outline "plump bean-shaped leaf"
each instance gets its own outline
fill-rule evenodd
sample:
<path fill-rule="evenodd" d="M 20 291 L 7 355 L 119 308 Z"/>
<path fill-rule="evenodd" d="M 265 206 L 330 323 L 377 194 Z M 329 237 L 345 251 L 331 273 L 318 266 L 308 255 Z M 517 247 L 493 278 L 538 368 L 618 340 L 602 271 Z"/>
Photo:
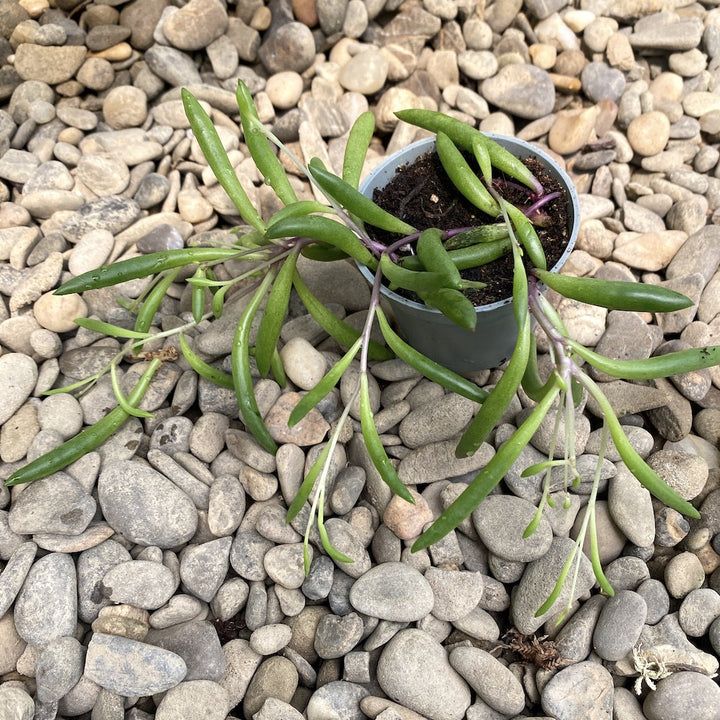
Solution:
<path fill-rule="evenodd" d="M 458 289 L 462 280 L 458 269 L 448 254 L 442 243 L 442 231 L 436 228 L 428 228 L 421 233 L 416 245 L 416 252 L 425 270 L 437 272 L 445 277 L 447 286 Z"/>
<path fill-rule="evenodd" d="M 321 241 L 337 248 L 346 254 L 374 271 L 377 267 L 377 261 L 357 236 L 348 228 L 339 222 L 323 216 L 310 215 L 302 217 L 292 217 L 276 222 L 267 230 L 266 237 L 273 239 L 296 237 L 305 237 Z"/>
<path fill-rule="evenodd" d="M 375 467 L 383 480 L 394 493 L 408 502 L 414 504 L 414 500 L 408 489 L 400 480 L 394 467 L 388 458 L 379 436 L 375 425 L 370 403 L 368 380 L 366 372 L 361 372 L 360 377 L 360 402 L 361 428 L 366 447 Z"/>
<path fill-rule="evenodd" d="M 540 241 L 534 226 L 524 213 L 509 203 L 505 202 L 504 207 L 511 220 L 518 240 L 526 252 L 533 266 L 541 270 L 545 270 L 547 266 L 545 255 Z"/>
<path fill-rule="evenodd" d="M 183 87 L 181 94 L 184 109 L 194 134 L 201 148 L 204 155 L 220 184 L 226 192 L 244 220 L 250 225 L 259 230 L 264 230 L 265 224 L 243 188 L 230 161 L 212 121 L 195 97 Z"/>
<path fill-rule="evenodd" d="M 205 309 L 205 286 L 199 284 L 191 284 L 191 313 L 194 321 L 197 323 L 201 322 Z M 201 280 L 207 280 L 204 268 L 199 267 L 194 275 L 194 279 Z"/>
<path fill-rule="evenodd" d="M 248 430 L 266 451 L 276 453 L 277 447 L 264 422 L 256 401 L 251 373 L 249 340 L 252 323 L 266 294 L 270 288 L 274 277 L 274 272 L 270 271 L 266 275 L 241 316 L 235 331 L 231 354 L 231 362 L 233 381 L 241 417 Z"/>
<path fill-rule="evenodd" d="M 720 364 L 720 346 L 713 346 L 687 349 L 639 360 L 613 360 L 588 349 L 574 341 L 570 341 L 569 345 L 576 353 L 590 364 L 608 375 L 629 380 L 646 380 L 669 376 L 711 367 Z"/>
<path fill-rule="evenodd" d="M 513 242 L 512 246 L 513 260 L 513 294 L 512 298 L 513 310 L 517 327 L 522 329 L 524 322 L 529 318 L 529 309 L 528 305 L 529 295 L 529 285 L 520 250 L 516 242 Z"/>
<path fill-rule="evenodd" d="M 360 337 L 360 332 L 330 312 L 326 306 L 315 297 L 301 278 L 300 274 L 296 272 L 293 281 L 296 291 L 309 313 L 318 324 L 343 347 L 350 348 Z M 368 358 L 375 360 L 387 360 L 393 357 L 393 352 L 373 339 L 369 341 L 368 348 Z"/>
<path fill-rule="evenodd" d="M 188 343 L 184 333 L 180 333 L 179 343 L 181 351 L 191 368 L 201 376 L 219 386 L 234 390 L 234 384 L 232 375 L 224 372 L 208 364 L 193 352 Z"/>
<path fill-rule="evenodd" d="M 448 389 L 478 403 L 482 403 L 489 394 L 476 384 L 458 374 L 431 360 L 401 339 L 392 329 L 384 312 L 378 307 L 375 312 L 382 333 L 389 346 L 397 356 L 426 377 Z"/>
<path fill-rule="evenodd" d="M 194 263 L 217 262 L 236 257 L 242 254 L 242 250 L 235 248 L 194 247 L 148 254 L 124 260 L 83 273 L 64 283 L 53 293 L 57 295 L 66 295 L 115 285 L 130 280 L 142 278 L 171 269 Z"/>
<path fill-rule="evenodd" d="M 645 462 L 629 442 L 609 402 L 595 382 L 584 374 L 580 379 L 599 405 L 613 441 L 618 452 L 627 467 L 642 485 L 653 495 L 667 506 L 681 513 L 694 518 L 700 518 L 698 511 L 660 478 Z"/>
<path fill-rule="evenodd" d="M 288 421 L 288 426 L 292 427 L 298 422 L 332 390 L 339 381 L 359 351 L 363 340 L 359 338 L 342 358 L 336 362 L 333 366 L 317 384 L 305 394 L 291 412 Z"/>
<path fill-rule="evenodd" d="M 417 294 L 427 293 L 445 286 L 446 282 L 444 277 L 438 273 L 434 272 L 409 270 L 394 263 L 386 253 L 382 253 L 380 261 L 380 266 L 384 275 L 393 286 L 399 287 L 419 293 Z"/>
<path fill-rule="evenodd" d="M 343 179 L 328 171 L 319 159 L 313 157 L 308 166 L 309 172 L 324 193 L 340 204 L 356 217 L 373 226 L 394 233 L 402 235 L 409 235 L 415 233 L 415 228 L 381 208 Z"/>
<path fill-rule="evenodd" d="M 444 537 L 458 526 L 500 482 L 519 455 L 522 450 L 528 443 L 551 407 L 559 390 L 556 385 L 537 406 L 506 442 L 498 450 L 485 467 L 442 514 L 415 542 L 412 547 L 413 552 L 426 548 Z"/>
<path fill-rule="evenodd" d="M 475 244 L 470 246 L 448 251 L 448 255 L 458 269 L 463 270 L 481 266 L 500 258 L 511 248 L 511 241 L 507 236 L 505 239 Z M 401 262 L 402 266 L 410 270 L 423 270 L 422 264 L 417 256 L 413 255 L 403 258 Z"/>
<path fill-rule="evenodd" d="M 449 251 L 475 245 L 479 243 L 486 243 L 505 239 L 509 237 L 507 225 L 503 222 L 494 224 L 483 225 L 465 230 L 449 237 L 444 243 L 445 248 Z"/>
<path fill-rule="evenodd" d="M 120 405 L 112 410 L 103 418 L 53 450 L 43 455 L 11 474 L 5 485 L 16 485 L 31 482 L 47 476 L 62 469 L 96 448 L 112 435 L 128 419 L 128 413 Z M 152 378 L 162 361 L 154 358 L 148 365 L 133 389 L 126 399 L 129 406 L 136 407 L 143 398 Z"/>
<path fill-rule="evenodd" d="M 253 161 L 268 185 L 272 187 L 278 197 L 286 206 L 297 202 L 297 197 L 283 168 L 265 134 L 250 92 L 246 84 L 239 79 L 236 91 L 236 97 L 245 141 Z"/>
<path fill-rule="evenodd" d="M 294 251 L 286 257 L 272 285 L 262 316 L 257 335 L 255 356 L 258 370 L 262 377 L 267 377 L 280 334 L 287 312 L 298 255 L 298 251 Z"/>
<path fill-rule="evenodd" d="M 468 427 L 464 432 L 456 448 L 455 455 L 460 458 L 472 456 L 495 428 L 500 418 L 506 411 L 519 387 L 527 365 L 530 347 L 530 337 L 531 333 L 529 317 L 527 317 L 518 335 L 518 339 L 509 363 L 498 382 L 484 402 Z"/>
<path fill-rule="evenodd" d="M 470 202 L 482 211 L 494 218 L 501 213 L 497 204 L 451 139 L 443 133 L 438 133 L 436 140 L 436 147 L 438 156 L 445 171 L 459 192 Z"/>
<path fill-rule="evenodd" d="M 565 297 L 609 309 L 648 312 L 671 312 L 690 307 L 693 303 L 689 298 L 668 288 L 639 282 L 611 281 L 585 277 L 581 278 L 538 270 L 533 270 L 534 274 L 549 287 Z"/>
<path fill-rule="evenodd" d="M 486 148 L 493 166 L 501 173 L 510 176 L 531 188 L 537 193 L 543 193 L 543 188 L 531 172 L 522 161 L 499 144 L 469 125 L 444 113 L 429 110 L 417 109 L 407 109 L 394 113 L 402 120 L 436 133 L 444 133 L 457 145 L 469 152 L 473 152 L 473 148 L 476 143 L 482 143 Z"/>
<path fill-rule="evenodd" d="M 472 146 L 472 152 L 480 168 L 483 179 L 488 186 L 492 183 L 492 164 L 487 145 L 479 140 L 476 140 Z"/>
<path fill-rule="evenodd" d="M 375 117 L 371 111 L 364 111 L 354 122 L 349 134 L 344 155 L 342 174 L 343 180 L 353 187 L 358 188 L 367 153 L 375 128 Z"/>
<path fill-rule="evenodd" d="M 95 318 L 78 318 L 73 321 L 80 327 L 112 337 L 143 340 L 148 339 L 153 336 L 146 332 L 139 332 L 94 319 Z"/>
<path fill-rule="evenodd" d="M 469 331 L 474 331 L 477 321 L 477 313 L 474 305 L 463 293 L 453 288 L 441 288 L 421 295 L 423 302 L 428 306 L 440 310 L 446 317 L 459 326 Z"/>

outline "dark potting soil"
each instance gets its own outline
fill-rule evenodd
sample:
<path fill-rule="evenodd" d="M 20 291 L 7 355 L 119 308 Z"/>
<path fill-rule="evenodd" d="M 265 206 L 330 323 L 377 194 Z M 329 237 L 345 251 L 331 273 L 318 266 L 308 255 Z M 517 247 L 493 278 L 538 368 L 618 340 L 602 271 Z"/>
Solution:
<path fill-rule="evenodd" d="M 491 224 L 500 222 L 481 211 L 464 198 L 454 186 L 445 172 L 436 153 L 431 151 L 409 165 L 401 167 L 385 187 L 374 191 L 373 200 L 389 212 L 421 231 L 433 227 L 445 230 Z M 531 157 L 524 161 L 548 193 L 560 192 L 560 196 L 544 205 L 542 209 L 549 224 L 536 228 L 546 256 L 548 268 L 552 268 L 562 255 L 569 240 L 567 197 L 560 184 L 544 172 L 542 162 Z M 488 304 L 508 298 L 512 293 L 512 254 L 509 250 L 504 256 L 495 261 L 460 273 L 466 280 L 486 282 L 486 288 L 464 292 L 476 306 Z M 519 208 L 527 207 L 534 201 L 530 199 L 530 190 L 510 179 L 494 178 L 494 186 L 504 198 Z M 372 237 L 388 245 L 401 237 L 372 227 Z M 399 291 L 407 296 L 418 300 L 411 292 Z"/>

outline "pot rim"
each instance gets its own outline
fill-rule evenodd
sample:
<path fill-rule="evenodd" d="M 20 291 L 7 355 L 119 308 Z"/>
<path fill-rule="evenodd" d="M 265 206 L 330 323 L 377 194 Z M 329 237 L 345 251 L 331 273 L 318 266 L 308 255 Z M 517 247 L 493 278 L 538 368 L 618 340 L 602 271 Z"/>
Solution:
<path fill-rule="evenodd" d="M 580 210 L 578 194 L 574 184 L 567 173 L 548 152 L 528 142 L 515 137 L 488 132 L 484 134 L 491 139 L 504 145 L 515 145 L 528 149 L 528 155 L 535 156 L 554 171 L 558 179 L 565 187 L 573 217 L 571 230 L 566 248 L 549 272 L 558 272 L 563 266 L 575 246 L 580 224 Z M 386 157 L 360 182 L 359 191 L 366 195 L 378 185 L 376 184 L 369 187 L 377 175 L 385 171 L 388 165 L 395 166 L 390 177 L 395 173 L 397 167 L 406 163 L 400 162 L 401 158 L 409 152 L 413 153 L 412 161 L 421 155 L 432 151 L 435 147 L 435 137 L 431 136 L 418 140 Z M 421 309 L 434 314 L 441 315 L 439 310 L 400 295 L 382 285 L 381 293 L 395 301 L 416 309 Z M 512 303 L 512 295 L 504 299 L 485 305 L 476 306 L 476 313 L 488 312 Z M 365 266 L 358 263 L 359 269 L 372 285 L 374 274 Z"/>

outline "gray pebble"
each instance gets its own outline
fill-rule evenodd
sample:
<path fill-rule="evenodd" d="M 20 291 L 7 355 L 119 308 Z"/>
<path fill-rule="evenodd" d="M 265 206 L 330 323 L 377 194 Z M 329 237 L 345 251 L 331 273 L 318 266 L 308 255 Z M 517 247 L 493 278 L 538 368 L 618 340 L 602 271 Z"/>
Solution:
<path fill-rule="evenodd" d="M 267 575 L 263 561 L 264 557 L 269 550 L 274 547 L 274 543 L 253 530 L 237 532 L 233 542 L 230 553 L 230 563 L 237 574 L 246 580 L 255 581 L 264 580 Z"/>
<path fill-rule="evenodd" d="M 131 461 L 121 461 L 104 467 L 98 480 L 98 498 L 104 515 L 110 525 L 130 540 L 139 544 L 154 545 L 163 548 L 173 548 L 186 542 L 194 535 L 198 521 L 197 511 L 190 498 L 165 477 L 153 469 Z"/>
<path fill-rule="evenodd" d="M 37 545 L 32 542 L 23 542 L 13 551 L 4 567 L 3 571 L 0 575 L 0 617 L 4 616 L 17 596 L 33 563 L 37 550 Z"/>
<path fill-rule="evenodd" d="M 51 703 L 58 700 L 68 693 L 79 680 L 83 672 L 85 649 L 76 638 L 67 636 L 55 639 L 45 646 L 38 659 L 35 671 L 35 675 L 37 686 L 37 698 L 44 703 Z"/>
<path fill-rule="evenodd" d="M 308 702 L 307 711 L 307 720 L 321 720 L 325 718 L 336 718 L 344 720 L 363 720 L 365 716 L 360 707 L 361 700 L 369 694 L 368 690 L 359 684 L 342 680 L 338 680 L 327 683 L 315 691 Z"/>
<path fill-rule="evenodd" d="M 432 613 L 438 619 L 452 622 L 464 617 L 476 607 L 480 601 L 484 588 L 484 581 L 481 573 L 432 567 L 426 571 L 424 578 L 431 587 L 434 598 Z"/>
<path fill-rule="evenodd" d="M 565 665 L 568 662 L 580 662 L 586 660 L 592 651 L 593 643 L 593 635 L 597 620 L 606 602 L 606 598 L 601 595 L 595 595 L 582 604 L 578 610 L 573 614 L 562 628 L 555 638 L 560 657 Z"/>
<path fill-rule="evenodd" d="M 330 593 L 333 583 L 334 573 L 335 567 L 331 559 L 326 556 L 322 555 L 313 559 L 308 573 L 301 587 L 303 595 L 311 600 L 318 600 L 326 598 Z"/>
<path fill-rule="evenodd" d="M 720 595 L 714 590 L 710 588 L 700 588 L 690 592 L 683 600 L 679 610 L 678 617 L 680 625 L 686 634 L 691 637 L 700 637 L 706 634 L 710 626 L 716 618 L 720 617 Z"/>
<path fill-rule="evenodd" d="M 471 692 L 465 681 L 451 666 L 443 646 L 419 629 L 406 629 L 400 631 L 383 649 L 377 668 L 377 681 L 387 696 L 409 709 L 428 717 L 446 720 L 462 720 L 471 702 Z"/>
<path fill-rule="evenodd" d="M 101 582 L 106 573 L 114 566 L 131 559 L 129 552 L 118 542 L 112 539 L 108 539 L 96 546 L 80 553 L 77 560 L 78 586 L 78 616 L 83 622 L 90 623 L 96 619 L 101 608 L 110 604 L 110 600 L 101 594 Z"/>
<path fill-rule="evenodd" d="M 14 612 L 15 623 L 18 634 L 27 642 L 33 645 L 42 646 L 59 637 L 74 635 L 77 622 L 77 582 L 75 565 L 70 555 L 61 553 L 51 553 L 37 560 L 30 569 L 15 601 Z"/>
<path fill-rule="evenodd" d="M 215 540 L 186 548 L 181 556 L 180 567 L 180 575 L 183 585 L 187 591 L 204 601 L 210 602 L 225 579 L 229 565 L 229 555 L 232 542 L 232 537 L 225 537 Z"/>
<path fill-rule="evenodd" d="M 585 661 L 570 666 L 561 670 L 549 680 L 542 692 L 541 698 L 543 710 L 557 720 L 591 720 L 591 718 L 610 718 L 612 714 L 613 698 L 613 685 L 612 676 L 603 666 L 590 661 Z"/>
<path fill-rule="evenodd" d="M 605 660 L 616 661 L 621 659 L 627 655 L 635 644 L 646 620 L 647 608 L 645 601 L 641 595 L 630 590 L 620 590 L 606 602 L 600 613 L 593 637 L 593 646 L 596 653 Z"/>
<path fill-rule="evenodd" d="M 221 680 L 226 670 L 226 661 L 217 632 L 211 622 L 193 620 L 162 629 L 150 629 L 145 641 L 149 644 L 173 653 L 183 659 L 187 670 L 184 680 Z"/>
<path fill-rule="evenodd" d="M 149 695 L 164 691 L 174 686 L 186 676 L 186 667 L 184 661 L 176 654 L 158 647 L 135 641 L 124 637 L 95 633 L 88 646 L 85 668 L 86 677 L 102 687 L 124 696 Z"/>
<path fill-rule="evenodd" d="M 653 692 L 649 693 L 643 704 L 643 713 L 648 720 L 668 720 L 686 717 L 688 707 L 692 708 L 693 717 L 697 720 L 711 720 L 717 716 L 717 710 L 720 703 L 720 687 L 710 678 L 705 675 L 693 672 L 680 671 L 673 674 L 657 683 L 657 689 Z"/>
<path fill-rule="evenodd" d="M 298 685 L 298 674 L 292 662 L 281 656 L 273 656 L 264 660 L 256 671 L 248 687 L 243 702 L 243 709 L 246 717 L 252 717 L 262 706 L 268 697 L 273 697 L 289 703 Z"/>
<path fill-rule="evenodd" d="M 124 603 L 145 609 L 154 610 L 165 604 L 176 590 L 177 584 L 175 577 L 171 570 L 163 564 L 146 560 L 132 560 L 114 565 L 102 578 L 101 587 L 102 594 L 114 603 Z"/>
<path fill-rule="evenodd" d="M 419 571 L 404 563 L 385 563 L 374 567 L 356 579 L 350 590 L 349 601 L 357 611 L 370 616 L 397 622 L 412 622 L 420 619 L 432 611 L 435 601 L 431 586 Z"/>
<path fill-rule="evenodd" d="M 326 659 L 339 658 L 343 657 L 355 647 L 363 635 L 364 625 L 361 617 L 353 612 L 343 616 L 328 614 L 321 618 L 316 630 L 314 645 L 315 650 L 320 658 Z"/>

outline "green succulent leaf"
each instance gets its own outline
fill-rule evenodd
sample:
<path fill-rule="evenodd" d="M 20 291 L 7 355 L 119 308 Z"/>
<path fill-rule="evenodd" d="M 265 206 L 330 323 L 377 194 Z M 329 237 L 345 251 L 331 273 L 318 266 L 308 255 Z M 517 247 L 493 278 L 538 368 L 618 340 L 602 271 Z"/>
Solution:
<path fill-rule="evenodd" d="M 453 322 L 459 326 L 471 332 L 475 330 L 477 319 L 477 314 L 475 306 L 463 293 L 456 289 L 443 287 L 430 292 L 421 294 L 421 298 L 427 306 L 437 309 Z"/>
<path fill-rule="evenodd" d="M 371 111 L 366 111 L 359 115 L 351 128 L 348 138 L 344 155 L 342 175 L 343 180 L 355 189 L 359 184 L 367 153 L 375 128 L 375 117 Z"/>
<path fill-rule="evenodd" d="M 689 298 L 666 287 L 637 282 L 611 281 L 584 277 L 580 278 L 534 269 L 533 273 L 546 285 L 565 297 L 586 303 L 615 310 L 650 312 L 672 312 L 689 307 L 694 303 Z"/>
<path fill-rule="evenodd" d="M 145 340 L 152 337 L 151 333 L 143 332 L 139 332 L 118 326 L 92 318 L 77 318 L 73 321 L 79 326 L 86 329 L 112 337 Z"/>
<path fill-rule="evenodd" d="M 226 192 L 244 220 L 250 225 L 259 230 L 264 230 L 265 224 L 243 188 L 230 161 L 212 121 L 204 109 L 196 99 L 187 89 L 183 88 L 180 92 L 185 112 L 191 126 L 193 133 L 201 148 L 204 155 L 220 184 Z"/>
<path fill-rule="evenodd" d="M 193 352 L 188 343 L 185 334 L 181 333 L 179 337 L 180 350 L 190 366 L 200 376 L 210 381 L 219 386 L 234 390 L 234 384 L 232 375 L 224 372 L 208 364 Z"/>
<path fill-rule="evenodd" d="M 350 184 L 327 170 L 319 159 L 314 158 L 309 163 L 308 170 L 324 193 L 338 202 L 357 218 L 373 226 L 387 231 L 404 235 L 411 235 L 416 229 L 381 208 L 357 190 Z"/>
<path fill-rule="evenodd" d="M 440 273 L 434 272 L 409 270 L 393 262 L 387 254 L 383 253 L 380 260 L 380 266 L 383 274 L 393 286 L 402 288 L 413 291 L 419 294 L 431 292 L 445 286 L 445 279 Z"/>

